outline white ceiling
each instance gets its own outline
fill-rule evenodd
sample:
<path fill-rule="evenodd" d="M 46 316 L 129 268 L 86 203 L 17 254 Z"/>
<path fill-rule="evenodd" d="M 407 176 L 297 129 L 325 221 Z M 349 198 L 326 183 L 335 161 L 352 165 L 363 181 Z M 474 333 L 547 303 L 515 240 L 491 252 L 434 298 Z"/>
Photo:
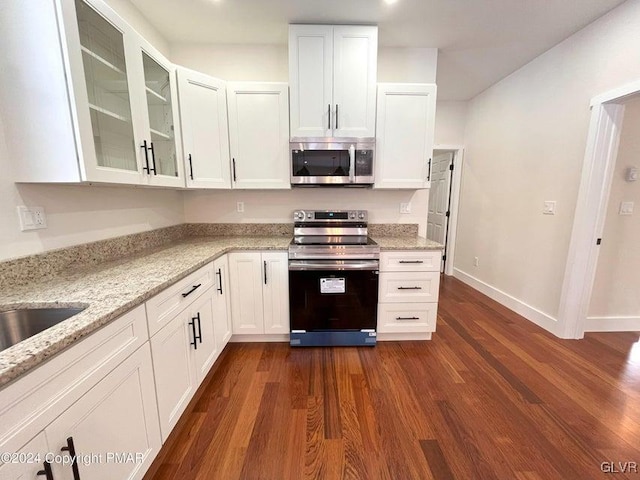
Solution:
<path fill-rule="evenodd" d="M 471 98 L 624 1 L 620 0 L 399 0 L 391 6 L 380 0 L 130 0 L 170 43 L 287 44 L 288 23 L 312 23 L 379 24 L 379 45 L 390 47 L 437 47 L 439 51 L 437 81 L 439 99 L 466 100 Z"/>

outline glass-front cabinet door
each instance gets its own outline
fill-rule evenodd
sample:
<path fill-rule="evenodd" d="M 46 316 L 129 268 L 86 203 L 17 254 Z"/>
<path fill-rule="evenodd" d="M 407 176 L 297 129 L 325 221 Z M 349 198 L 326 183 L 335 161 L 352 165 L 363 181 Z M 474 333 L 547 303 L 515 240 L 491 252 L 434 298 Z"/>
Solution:
<path fill-rule="evenodd" d="M 87 132 L 83 146 L 85 150 L 82 156 L 84 158 L 87 180 L 108 181 L 127 183 L 140 183 L 140 170 L 137 144 L 134 132 L 134 121 L 131 98 L 130 75 L 125 54 L 125 32 L 88 4 L 81 0 L 75 0 L 76 15 L 78 28 L 82 67 L 86 89 L 90 126 L 84 125 Z M 91 142 L 96 153 L 85 151 L 91 148 Z"/>
<path fill-rule="evenodd" d="M 149 138 L 145 154 L 143 170 L 148 160 L 151 172 L 154 176 L 179 178 L 176 135 L 176 126 L 174 111 L 177 107 L 173 104 L 173 81 L 175 72 L 165 68 L 144 51 L 142 51 L 142 60 L 144 75 L 145 92 L 148 115 L 148 124 Z M 165 178 L 163 183 L 170 179 Z"/>
<path fill-rule="evenodd" d="M 68 27 L 65 31 L 68 48 L 77 123 L 80 141 L 79 156 L 81 173 L 84 181 L 141 185 L 184 187 L 183 166 L 181 161 L 180 138 L 177 119 L 177 103 L 175 67 L 141 37 L 106 4 L 96 0 L 71 0 L 62 2 L 63 20 Z"/>

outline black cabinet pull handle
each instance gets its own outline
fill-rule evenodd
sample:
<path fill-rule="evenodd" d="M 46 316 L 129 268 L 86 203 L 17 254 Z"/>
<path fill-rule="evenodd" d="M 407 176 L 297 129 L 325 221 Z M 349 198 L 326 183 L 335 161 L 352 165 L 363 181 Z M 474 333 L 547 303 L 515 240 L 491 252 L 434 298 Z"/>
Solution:
<path fill-rule="evenodd" d="M 142 170 L 146 172 L 148 174 L 150 174 L 149 162 L 148 153 L 148 144 L 146 140 L 144 140 L 142 145 L 140 146 L 144 149 L 145 161 L 145 166 L 142 167 Z"/>
<path fill-rule="evenodd" d="M 414 286 L 412 287 L 397 287 L 398 290 L 420 290 L 423 288 L 419 286 Z"/>
<path fill-rule="evenodd" d="M 332 129 L 331 128 L 331 111 L 330 104 L 328 104 L 328 130 Z"/>
<path fill-rule="evenodd" d="M 219 281 L 217 290 L 221 295 L 223 294 L 222 281 L 221 269 L 218 269 L 216 273 L 216 274 L 219 278 Z"/>
<path fill-rule="evenodd" d="M 233 177 L 233 181 L 235 182 L 237 181 L 236 170 L 236 163 L 235 158 L 232 159 Z"/>
<path fill-rule="evenodd" d="M 267 282 L 267 263 L 268 262 L 264 261 L 264 283 L 266 286 Z"/>
<path fill-rule="evenodd" d="M 155 152 L 153 142 L 150 142 L 150 145 L 149 150 L 151 151 L 152 161 L 153 168 L 149 170 L 153 171 L 154 176 L 155 175 L 157 175 L 156 169 Z"/>
<path fill-rule="evenodd" d="M 193 318 L 194 321 L 197 320 L 198 328 L 198 333 L 197 337 L 194 337 L 194 341 L 197 338 L 199 340 L 200 344 L 202 344 L 202 340 L 201 321 L 200 314 L 201 313 L 197 312 L 196 317 Z"/>
<path fill-rule="evenodd" d="M 38 471 L 36 475 L 38 476 L 45 475 L 46 479 L 47 480 L 54 480 L 53 473 L 52 474 L 51 464 L 47 461 L 46 460 L 43 464 L 43 470 Z"/>
<path fill-rule="evenodd" d="M 190 169 L 190 179 L 192 180 L 194 179 L 193 170 L 192 159 L 192 155 L 190 154 L 189 153 L 188 158 Z"/>
<path fill-rule="evenodd" d="M 203 284 L 199 283 L 201 284 L 194 285 L 191 290 L 185 293 L 182 293 L 183 298 L 188 296 L 200 287 Z"/>
<path fill-rule="evenodd" d="M 396 320 L 419 320 L 419 317 L 396 317 Z"/>
<path fill-rule="evenodd" d="M 81 480 L 79 472 L 76 452 L 73 437 L 67 437 L 67 446 L 61 448 L 61 452 L 68 452 L 72 460 L 71 464 L 74 480 Z"/>
<path fill-rule="evenodd" d="M 425 263 L 421 260 L 401 260 L 397 263 L 404 264 L 420 264 Z"/>
<path fill-rule="evenodd" d="M 432 160 L 433 159 L 429 158 L 428 165 L 428 172 L 427 181 L 430 181 L 431 173 L 431 166 Z"/>
<path fill-rule="evenodd" d="M 198 337 L 196 333 L 196 328 L 195 321 L 198 317 L 193 317 L 189 323 L 189 327 L 190 325 L 192 329 L 193 341 L 189 344 L 193 346 L 196 351 L 197 349 L 197 341 Z"/>
<path fill-rule="evenodd" d="M 339 129 L 338 122 L 338 104 L 336 104 L 336 108 L 335 129 L 337 130 Z"/>

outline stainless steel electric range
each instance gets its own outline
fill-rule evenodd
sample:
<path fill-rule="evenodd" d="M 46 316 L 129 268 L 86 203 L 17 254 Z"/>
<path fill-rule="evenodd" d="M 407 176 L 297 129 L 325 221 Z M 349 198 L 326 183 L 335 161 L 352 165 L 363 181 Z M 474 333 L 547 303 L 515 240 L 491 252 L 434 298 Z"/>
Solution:
<path fill-rule="evenodd" d="M 374 346 L 376 342 L 377 309 L 380 248 L 368 235 L 367 211 L 361 210 L 310 211 L 298 210 L 293 213 L 294 225 L 294 237 L 289 247 L 290 341 L 291 346 Z"/>

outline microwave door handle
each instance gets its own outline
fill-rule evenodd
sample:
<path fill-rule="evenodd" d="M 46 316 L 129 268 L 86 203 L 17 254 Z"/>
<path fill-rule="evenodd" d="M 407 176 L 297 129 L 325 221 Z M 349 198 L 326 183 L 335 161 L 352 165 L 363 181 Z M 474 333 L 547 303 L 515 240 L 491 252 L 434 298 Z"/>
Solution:
<path fill-rule="evenodd" d="M 355 169 L 355 146 L 352 144 L 349 148 L 349 174 L 350 180 L 349 178 L 350 183 L 354 183 Z"/>

